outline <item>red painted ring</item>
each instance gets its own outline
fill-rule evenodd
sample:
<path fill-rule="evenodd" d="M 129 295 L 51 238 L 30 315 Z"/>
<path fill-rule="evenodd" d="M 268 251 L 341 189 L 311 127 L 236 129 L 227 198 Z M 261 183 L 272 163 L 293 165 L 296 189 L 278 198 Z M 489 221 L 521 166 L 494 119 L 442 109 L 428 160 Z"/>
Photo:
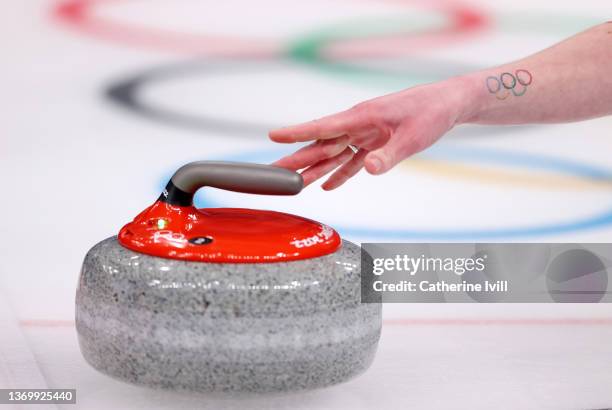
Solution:
<path fill-rule="evenodd" d="M 280 56 L 286 51 L 284 41 L 257 39 L 245 37 L 221 36 L 203 34 L 183 33 L 167 30 L 135 26 L 95 16 L 92 12 L 100 4 L 118 0 L 63 0 L 52 9 L 52 15 L 59 22 L 92 36 L 125 44 L 152 49 L 190 54 L 203 54 L 227 57 L 260 58 Z M 486 26 L 487 18 L 480 12 L 464 6 L 453 4 L 452 6 L 441 1 L 439 5 L 431 7 L 448 15 L 450 21 L 448 25 L 439 29 L 422 32 L 420 36 L 451 40 L 457 36 Z M 429 3 L 417 0 L 385 0 L 390 3 L 420 3 L 430 7 Z M 372 50 L 373 54 L 380 55 L 380 46 Z M 360 39 L 346 40 L 352 44 Z"/>

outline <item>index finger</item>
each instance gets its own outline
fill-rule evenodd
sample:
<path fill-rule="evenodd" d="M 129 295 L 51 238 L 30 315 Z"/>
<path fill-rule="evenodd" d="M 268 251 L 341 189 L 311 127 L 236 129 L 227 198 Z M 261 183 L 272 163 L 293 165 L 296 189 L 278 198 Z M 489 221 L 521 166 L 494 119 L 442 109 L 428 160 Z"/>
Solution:
<path fill-rule="evenodd" d="M 329 139 L 338 137 L 345 134 L 358 125 L 359 117 L 354 110 L 347 110 L 342 112 L 324 117 L 323 118 L 300 124 L 270 131 L 269 136 L 274 142 L 286 143 L 301 142 L 320 139 Z"/>

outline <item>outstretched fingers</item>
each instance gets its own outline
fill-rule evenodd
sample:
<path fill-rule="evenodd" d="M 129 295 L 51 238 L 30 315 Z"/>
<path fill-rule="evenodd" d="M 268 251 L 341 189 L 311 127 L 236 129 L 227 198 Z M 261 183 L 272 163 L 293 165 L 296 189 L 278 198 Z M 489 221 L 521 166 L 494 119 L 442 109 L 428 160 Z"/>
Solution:
<path fill-rule="evenodd" d="M 303 171 L 302 175 L 304 182 L 304 186 L 308 186 L 313 182 L 350 160 L 354 154 L 350 148 L 347 148 L 343 151 L 334 157 L 323 160 L 317 163 Z"/>
<path fill-rule="evenodd" d="M 338 137 L 348 133 L 351 130 L 359 126 L 362 120 L 354 108 L 345 111 L 308 122 L 271 131 L 268 136 L 274 141 L 281 143 L 290 143 L 307 141 L 321 139 L 329 139 Z"/>
<path fill-rule="evenodd" d="M 332 190 L 339 187 L 356 174 L 364 167 L 365 158 L 369 151 L 361 149 L 356 153 L 352 159 L 347 162 L 335 171 L 321 187 L 325 190 Z"/>
<path fill-rule="evenodd" d="M 272 163 L 272 165 L 293 170 L 298 170 L 312 165 L 324 159 L 333 157 L 339 154 L 347 148 L 349 139 L 346 135 L 338 138 L 326 140 L 319 140 L 300 149 L 295 152 Z"/>

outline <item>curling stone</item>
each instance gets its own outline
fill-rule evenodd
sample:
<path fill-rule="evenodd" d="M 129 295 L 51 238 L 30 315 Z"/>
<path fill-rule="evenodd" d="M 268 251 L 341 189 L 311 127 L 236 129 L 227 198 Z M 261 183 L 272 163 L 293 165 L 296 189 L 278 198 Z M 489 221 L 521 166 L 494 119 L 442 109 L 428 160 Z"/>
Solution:
<path fill-rule="evenodd" d="M 119 235 L 96 244 L 85 257 L 76 295 L 76 327 L 83 357 L 97 370 L 120 380 L 153 387 L 211 392 L 281 392 L 318 388 L 345 381 L 367 369 L 374 357 L 381 330 L 381 305 L 360 303 L 360 248 L 341 238 L 331 227 L 302 217 L 272 211 L 231 208 L 196 209 L 192 202 L 195 191 L 205 186 L 246 193 L 293 196 L 301 191 L 303 182 L 299 173 L 264 165 L 204 161 L 187 164 L 176 172 L 157 201 L 120 230 Z"/>

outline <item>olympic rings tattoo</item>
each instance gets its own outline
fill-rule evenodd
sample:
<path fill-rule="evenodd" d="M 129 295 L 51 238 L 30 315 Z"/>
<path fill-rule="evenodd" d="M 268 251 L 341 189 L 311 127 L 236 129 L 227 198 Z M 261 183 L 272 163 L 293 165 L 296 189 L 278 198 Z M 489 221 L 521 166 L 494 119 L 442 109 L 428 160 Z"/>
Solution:
<path fill-rule="evenodd" d="M 510 93 L 517 97 L 521 96 L 525 94 L 529 85 L 532 83 L 533 79 L 532 74 L 528 71 L 524 69 L 518 69 L 513 72 L 515 73 L 505 72 L 501 73 L 498 77 L 494 76 L 490 76 L 485 79 L 486 86 L 489 93 L 494 94 L 498 100 L 504 100 L 509 97 Z M 516 84 L 519 84 L 523 87 L 519 90 Z"/>

